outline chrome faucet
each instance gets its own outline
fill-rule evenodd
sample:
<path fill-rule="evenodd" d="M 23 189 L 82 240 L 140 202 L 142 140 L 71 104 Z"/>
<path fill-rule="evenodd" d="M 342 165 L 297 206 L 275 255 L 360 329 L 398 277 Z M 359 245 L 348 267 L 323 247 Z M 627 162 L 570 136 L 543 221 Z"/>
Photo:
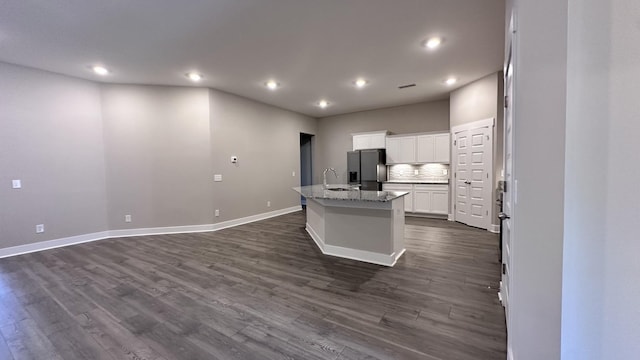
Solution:
<path fill-rule="evenodd" d="M 323 187 L 326 189 L 328 185 L 327 184 L 327 177 L 326 175 L 328 171 L 332 171 L 337 179 L 338 177 L 338 176 L 334 168 L 326 168 L 323 172 Z"/>

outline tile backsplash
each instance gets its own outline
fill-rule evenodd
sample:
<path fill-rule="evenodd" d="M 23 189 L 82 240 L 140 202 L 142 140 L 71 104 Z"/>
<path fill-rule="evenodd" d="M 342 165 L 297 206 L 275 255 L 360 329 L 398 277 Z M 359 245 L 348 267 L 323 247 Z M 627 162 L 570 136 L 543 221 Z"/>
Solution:
<path fill-rule="evenodd" d="M 419 165 L 407 164 L 388 165 L 388 181 L 418 181 L 441 182 L 448 182 L 449 179 L 450 169 L 448 164 L 423 164 Z"/>

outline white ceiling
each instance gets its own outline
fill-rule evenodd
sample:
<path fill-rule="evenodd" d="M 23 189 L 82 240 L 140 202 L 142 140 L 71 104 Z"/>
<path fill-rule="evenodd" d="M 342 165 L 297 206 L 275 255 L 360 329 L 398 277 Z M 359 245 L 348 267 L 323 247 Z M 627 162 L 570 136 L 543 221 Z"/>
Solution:
<path fill-rule="evenodd" d="M 141 0 L 1 0 L 0 5 L 0 61 L 23 65 L 92 80 L 107 82 L 211 87 L 316 117 L 445 98 L 451 90 L 501 69 L 504 40 L 504 0 Z M 419 42 L 432 35 L 443 36 L 444 42 L 437 51 L 426 51 Z M 102 63 L 113 72 L 107 77 L 95 76 L 87 67 Z M 204 73 L 205 79 L 196 86 L 183 75 L 192 69 Z M 364 89 L 356 89 L 351 83 L 358 77 L 365 77 L 370 83 Z M 277 91 L 269 91 L 263 85 L 270 78 L 283 84 Z M 454 87 L 446 87 L 442 82 L 449 75 L 460 79 Z M 327 99 L 332 105 L 324 110 L 314 104 L 322 98 Z M 398 85 L 416 83 L 416 87 L 399 90 Z"/>

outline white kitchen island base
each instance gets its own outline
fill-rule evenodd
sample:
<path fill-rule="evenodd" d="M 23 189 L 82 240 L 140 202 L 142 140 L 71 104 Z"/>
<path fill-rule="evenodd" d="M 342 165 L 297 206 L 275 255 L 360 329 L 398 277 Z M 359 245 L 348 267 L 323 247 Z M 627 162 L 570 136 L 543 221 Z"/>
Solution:
<path fill-rule="evenodd" d="M 307 231 L 324 254 L 388 266 L 393 266 L 405 251 L 404 244 L 404 202 L 403 195 L 388 201 L 362 201 L 330 199 L 320 199 L 308 198 L 306 214 L 307 219 L 306 226 Z"/>

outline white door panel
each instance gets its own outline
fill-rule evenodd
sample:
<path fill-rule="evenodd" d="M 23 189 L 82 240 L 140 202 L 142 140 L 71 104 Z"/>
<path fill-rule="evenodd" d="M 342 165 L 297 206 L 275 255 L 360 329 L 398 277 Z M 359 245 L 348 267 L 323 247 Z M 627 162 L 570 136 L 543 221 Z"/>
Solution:
<path fill-rule="evenodd" d="M 484 125 L 475 128 L 471 128 L 454 132 L 455 185 L 456 213 L 455 220 L 471 226 L 488 229 L 490 222 L 491 191 L 493 187 L 490 179 L 492 151 L 492 128 Z"/>
<path fill-rule="evenodd" d="M 501 232 L 502 254 L 502 276 L 500 293 L 505 312 L 507 331 L 512 327 L 510 316 L 510 301 L 511 277 L 512 263 L 511 265 L 512 250 L 511 246 L 512 242 L 511 235 L 512 234 L 513 205 L 514 194 L 513 189 L 513 162 L 512 158 L 513 150 L 513 128 L 514 124 L 513 113 L 513 76 L 514 72 L 513 45 L 515 38 L 513 35 L 513 16 L 510 20 L 510 28 L 507 34 L 508 48 L 507 58 L 505 59 L 504 76 L 504 93 L 505 97 L 504 116 L 504 175 L 505 187 L 503 195 L 502 212 L 506 216 L 502 221 Z M 510 347 L 510 339 L 508 339 L 507 347 Z"/>

